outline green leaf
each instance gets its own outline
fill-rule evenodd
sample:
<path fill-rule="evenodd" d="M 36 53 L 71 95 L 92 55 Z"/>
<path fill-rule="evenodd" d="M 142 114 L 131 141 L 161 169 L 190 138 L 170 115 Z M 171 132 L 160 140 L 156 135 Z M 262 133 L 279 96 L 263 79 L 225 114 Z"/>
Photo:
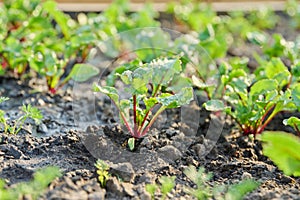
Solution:
<path fill-rule="evenodd" d="M 267 39 L 266 35 L 261 32 L 253 31 L 255 32 L 248 32 L 247 34 L 247 38 L 251 43 L 262 46 L 263 45 L 266 43 L 268 38 Z"/>
<path fill-rule="evenodd" d="M 254 190 L 259 187 L 260 184 L 257 182 L 253 180 L 247 179 L 235 184 L 231 185 L 228 190 L 226 194 L 225 195 L 225 199 L 228 200 L 242 200 L 246 194 Z"/>
<path fill-rule="evenodd" d="M 204 106 L 206 110 L 211 111 L 222 111 L 226 109 L 226 107 L 223 102 L 224 101 L 218 100 L 210 100 L 203 104 L 203 106 Z"/>
<path fill-rule="evenodd" d="M 118 74 L 119 75 L 121 79 L 125 84 L 129 84 L 132 83 L 132 77 L 133 79 L 132 74 L 133 72 L 129 70 L 124 71 L 121 75 L 120 73 L 120 75 Z"/>
<path fill-rule="evenodd" d="M 296 117 L 293 116 L 287 119 L 283 120 L 283 124 L 286 125 L 288 125 L 292 127 L 300 134 L 300 119 Z"/>
<path fill-rule="evenodd" d="M 144 98 L 144 102 L 146 106 L 147 111 L 148 110 L 154 106 L 156 103 L 157 105 L 157 99 L 153 97 L 145 99 Z"/>
<path fill-rule="evenodd" d="M 177 177 L 173 176 L 171 177 L 163 176 L 159 179 L 159 181 L 161 184 L 161 191 L 164 196 L 168 194 L 175 186 L 175 178 Z"/>
<path fill-rule="evenodd" d="M 251 96 L 264 94 L 268 92 L 272 92 L 270 91 L 275 90 L 278 88 L 278 84 L 277 81 L 269 79 L 262 79 L 253 84 L 250 90 L 250 94 Z"/>
<path fill-rule="evenodd" d="M 40 123 L 42 118 L 43 118 L 43 116 L 38 108 L 34 107 L 32 107 L 29 103 L 27 106 L 25 105 L 22 106 L 22 110 L 25 114 L 26 119 L 28 117 L 34 119 L 36 124 L 39 124 Z"/>
<path fill-rule="evenodd" d="M 267 64 L 265 69 L 267 78 L 272 79 L 278 80 L 277 81 L 281 87 L 282 87 L 288 83 L 291 75 L 289 71 L 285 65 L 283 63 L 280 58 L 272 58 L 270 62 Z"/>
<path fill-rule="evenodd" d="M 117 89 L 113 87 L 107 86 L 100 86 L 95 83 L 93 85 L 93 91 L 96 92 L 100 92 L 108 96 L 116 105 L 117 106 L 119 106 L 119 97 Z"/>
<path fill-rule="evenodd" d="M 147 85 L 150 81 L 152 77 L 152 69 L 142 66 L 143 67 L 136 68 L 133 72 L 129 70 L 124 71 L 120 76 L 122 81 L 126 84 L 130 85 L 130 87 L 129 89 L 131 94 L 143 94 L 147 93 L 148 90 Z"/>
<path fill-rule="evenodd" d="M 38 199 L 38 198 L 44 191 L 48 186 L 56 177 L 60 177 L 61 175 L 60 171 L 58 167 L 46 167 L 48 168 L 41 169 L 37 171 L 34 175 L 34 179 L 32 181 L 19 183 L 16 187 L 15 192 L 19 194 L 18 197 L 26 195 L 31 197 L 33 199 Z"/>
<path fill-rule="evenodd" d="M 67 25 L 69 24 L 68 21 L 71 20 L 69 17 L 62 12 L 57 9 L 57 5 L 56 2 L 50 0 L 43 3 L 43 7 L 55 20 L 60 27 L 63 34 L 64 34 L 65 38 L 69 39 L 71 35 L 69 31 L 70 31 L 70 27 Z"/>
<path fill-rule="evenodd" d="M 178 93 L 174 95 L 163 93 L 161 96 L 157 97 L 157 101 L 167 108 L 175 108 L 184 105 L 189 104 L 193 99 L 193 90 L 191 87 L 187 87 L 185 88 L 184 88 Z"/>
<path fill-rule="evenodd" d="M 292 95 L 292 99 L 298 110 L 299 112 L 300 110 L 300 84 L 298 84 L 293 88 L 292 92 L 291 97 Z"/>
<path fill-rule="evenodd" d="M 201 90 L 206 89 L 215 88 L 215 86 L 213 85 L 209 85 L 205 83 L 195 76 L 193 74 L 192 78 L 193 84 L 200 89 L 203 89 Z"/>
<path fill-rule="evenodd" d="M 261 139 L 264 143 L 263 144 L 263 151 L 264 155 L 268 156 L 278 167 L 280 169 L 287 175 L 300 176 L 300 141 L 299 137 L 297 137 L 291 134 L 284 132 L 266 131 L 261 135 Z"/>
<path fill-rule="evenodd" d="M 164 58 L 166 59 L 160 59 L 152 61 L 149 65 L 148 63 L 148 67 L 153 70 L 153 79 L 152 77 L 153 84 L 159 85 L 166 86 L 172 81 L 175 74 L 179 74 L 181 71 L 182 70 L 181 65 L 181 61 L 178 59 L 170 59 Z"/>
<path fill-rule="evenodd" d="M 150 193 L 151 196 L 154 200 L 155 193 L 158 188 L 159 187 L 155 184 L 146 184 L 146 191 Z"/>
<path fill-rule="evenodd" d="M 66 79 L 70 79 L 68 78 L 70 77 L 74 80 L 78 82 L 83 82 L 89 79 L 94 76 L 98 75 L 100 71 L 99 70 L 98 68 L 92 65 L 88 64 L 75 64 L 70 73 Z"/>
<path fill-rule="evenodd" d="M 102 160 L 96 160 L 98 161 L 94 164 L 97 169 L 98 179 L 100 183 L 101 187 L 105 187 L 106 183 L 106 180 L 109 178 L 110 174 L 108 173 L 109 167 L 110 169 L 109 165 Z"/>
<path fill-rule="evenodd" d="M 113 86 L 115 83 L 116 77 L 121 75 L 122 74 L 126 71 L 134 71 L 136 68 L 141 67 L 142 64 L 140 60 L 139 59 L 135 59 L 129 63 L 127 63 L 123 65 L 119 66 L 115 69 L 107 76 L 107 80 L 106 81 L 108 86 Z M 125 84 L 130 84 L 128 83 L 127 83 L 124 81 Z"/>
<path fill-rule="evenodd" d="M 0 97 L 0 103 L 4 103 L 2 102 L 6 101 L 10 99 L 7 97 Z"/>
<path fill-rule="evenodd" d="M 135 139 L 133 138 L 129 138 L 128 141 L 128 146 L 131 151 L 133 151 L 135 147 Z"/>

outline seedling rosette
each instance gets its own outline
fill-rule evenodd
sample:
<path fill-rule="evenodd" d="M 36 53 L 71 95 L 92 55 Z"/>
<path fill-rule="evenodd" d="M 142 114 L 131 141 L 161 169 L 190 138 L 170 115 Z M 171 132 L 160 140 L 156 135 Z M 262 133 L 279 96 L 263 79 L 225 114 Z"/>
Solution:
<path fill-rule="evenodd" d="M 137 139 L 146 135 L 153 124 L 158 117 L 165 109 L 176 108 L 189 103 L 193 98 L 193 89 L 188 84 L 177 91 L 176 83 L 182 78 L 183 79 L 181 72 L 182 70 L 181 63 L 179 58 L 166 59 L 158 59 L 145 64 L 140 63 L 133 68 L 133 70 L 127 70 L 118 75 L 123 83 L 128 86 L 126 90 L 132 97 L 128 99 L 120 99 L 118 91 L 115 87 L 107 86 L 101 86 L 95 83 L 93 87 L 93 92 L 101 92 L 109 97 L 117 108 L 120 115 L 120 118 L 130 133 L 133 138 Z M 129 139 L 130 149 L 134 149 L 134 139 Z M 158 110 L 155 113 L 154 110 Z"/>
<path fill-rule="evenodd" d="M 214 111 L 223 111 L 234 119 L 244 134 L 245 135 L 255 135 L 260 134 L 278 113 L 284 111 L 295 111 L 298 107 L 291 97 L 295 96 L 296 91 L 289 88 L 285 89 L 285 86 L 289 85 L 291 77 L 290 73 L 279 58 L 274 58 L 269 62 L 268 62 L 265 68 L 265 74 L 255 77 L 249 77 L 244 70 L 240 69 L 229 70 L 226 74 L 221 77 L 222 83 L 225 87 L 225 92 L 222 100 L 214 99 L 209 101 L 204 104 L 207 110 Z"/>

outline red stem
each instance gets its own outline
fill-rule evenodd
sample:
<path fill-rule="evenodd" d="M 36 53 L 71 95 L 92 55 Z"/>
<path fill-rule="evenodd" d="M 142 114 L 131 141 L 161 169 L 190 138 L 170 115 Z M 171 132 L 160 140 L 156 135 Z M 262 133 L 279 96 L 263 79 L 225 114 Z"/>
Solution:
<path fill-rule="evenodd" d="M 155 105 L 158 105 L 156 104 L 148 110 L 143 120 L 141 125 L 138 130 L 138 132 L 141 132 L 144 125 L 147 119 L 149 114 L 153 109 Z"/>
<path fill-rule="evenodd" d="M 139 134 L 138 132 L 137 134 L 137 104 L 136 95 L 133 95 L 133 113 L 134 127 L 134 136 L 135 134 L 138 138 Z"/>
<path fill-rule="evenodd" d="M 144 136 L 149 130 L 150 128 L 156 120 L 159 115 L 161 115 L 159 114 L 165 110 L 163 108 L 162 110 L 158 110 L 150 121 L 149 123 L 143 131 L 141 135 L 139 136 Z"/>
<path fill-rule="evenodd" d="M 299 137 L 300 135 L 300 131 L 297 125 L 295 124 L 294 123 L 294 127 L 298 135 Z"/>
<path fill-rule="evenodd" d="M 118 110 L 124 122 L 126 127 L 129 131 L 134 138 L 134 134 L 127 121 L 123 113 L 122 111 L 121 113 L 121 111 L 114 101 L 112 99 L 112 101 Z"/>

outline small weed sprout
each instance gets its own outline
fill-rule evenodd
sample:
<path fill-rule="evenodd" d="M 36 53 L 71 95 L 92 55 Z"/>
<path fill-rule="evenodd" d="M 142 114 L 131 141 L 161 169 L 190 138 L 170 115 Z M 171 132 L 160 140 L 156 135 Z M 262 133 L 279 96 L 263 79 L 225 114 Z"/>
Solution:
<path fill-rule="evenodd" d="M 199 167 L 198 172 L 194 166 L 190 166 L 184 170 L 184 174 L 195 184 L 196 184 L 196 188 L 194 189 L 195 188 L 186 187 L 186 192 L 194 197 L 199 200 L 203 200 L 211 198 L 213 198 L 225 200 L 239 200 L 243 198 L 245 194 L 246 194 L 257 188 L 259 185 L 257 182 L 249 179 L 247 179 L 235 184 L 227 186 L 220 185 L 212 186 L 207 183 L 212 179 L 213 175 L 212 173 L 205 173 L 205 168 L 203 167 Z"/>
<path fill-rule="evenodd" d="M 7 134 L 7 133 L 16 134 L 21 130 L 26 120 L 30 118 L 34 120 L 36 124 L 39 124 L 40 123 L 43 116 L 40 112 L 40 110 L 34 107 L 33 108 L 30 104 L 28 105 L 23 105 L 21 110 L 23 113 L 15 122 L 13 126 L 10 126 L 6 118 L 5 117 L 5 112 L 2 110 L 0 110 L 0 123 L 3 125 L 4 129 L 4 133 Z M 0 98 L 0 103 L 1 103 L 10 99 L 9 98 L 3 97 Z"/>
<path fill-rule="evenodd" d="M 100 183 L 100 185 L 103 189 L 106 185 L 106 182 L 109 177 L 111 176 L 108 171 L 110 167 L 109 166 L 109 165 L 102 160 L 97 160 L 96 164 L 95 162 L 95 166 L 97 169 L 98 179 Z"/>
<path fill-rule="evenodd" d="M 4 180 L 0 180 L 0 199 L 6 200 L 15 199 L 29 199 L 36 200 L 40 197 L 51 182 L 56 178 L 61 176 L 61 174 L 59 168 L 55 167 L 47 167 L 47 168 L 39 170 L 34 174 L 34 178 L 32 181 L 19 183 L 15 185 L 11 188 L 6 189 Z"/>
<path fill-rule="evenodd" d="M 168 176 L 163 176 L 159 179 L 159 183 L 161 184 L 147 184 L 146 187 L 146 191 L 149 192 L 153 200 L 155 198 L 155 194 L 158 189 L 160 191 L 162 195 L 161 199 L 163 200 L 167 198 L 168 193 L 170 193 L 175 186 L 175 176 L 167 177 Z"/>

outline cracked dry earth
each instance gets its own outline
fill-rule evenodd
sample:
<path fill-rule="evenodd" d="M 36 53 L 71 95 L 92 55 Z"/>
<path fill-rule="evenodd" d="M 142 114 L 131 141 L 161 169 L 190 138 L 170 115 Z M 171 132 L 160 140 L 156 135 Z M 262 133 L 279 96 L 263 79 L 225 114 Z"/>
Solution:
<path fill-rule="evenodd" d="M 67 88 L 56 95 L 52 96 L 42 92 L 33 92 L 38 85 L 31 82 L 25 84 L 12 78 L 0 78 L 0 96 L 6 96 L 11 99 L 1 105 L 1 109 L 6 110 L 9 116 L 13 119 L 18 116 L 18 110 L 21 105 L 30 103 L 40 109 L 44 116 L 43 122 L 37 126 L 30 120 L 18 135 L 6 135 L 0 132 L 0 178 L 5 180 L 9 186 L 22 181 L 29 181 L 36 170 L 42 167 L 53 165 L 58 166 L 64 175 L 52 182 L 41 199 L 62 199 L 79 200 L 88 199 L 92 200 L 109 199 L 151 199 L 150 195 L 145 191 L 145 184 L 156 182 L 161 175 L 176 176 L 176 186 L 168 196 L 169 199 L 193 199 L 183 190 L 187 186 L 194 187 L 190 180 L 183 174 L 183 170 L 190 165 L 206 167 L 207 172 L 213 172 L 213 177 L 209 184 L 214 186 L 235 183 L 246 178 L 253 178 L 261 183 L 260 187 L 247 195 L 244 199 L 300 199 L 300 178 L 285 176 L 269 159 L 262 155 L 261 143 L 248 137 L 243 137 L 233 129 L 227 119 L 221 136 L 217 138 L 205 135 L 213 115 L 200 110 L 188 115 L 194 117 L 195 113 L 200 113 L 198 124 L 184 124 L 180 119 L 180 110 L 174 110 L 164 113 L 146 138 L 138 141 L 137 149 L 133 152 L 128 151 L 124 143 L 128 137 L 111 117 L 115 114 L 106 98 L 96 106 L 98 119 L 101 123 L 87 126 L 85 130 L 80 130 L 74 124 L 73 110 L 76 106 L 73 102 L 71 89 Z M 106 188 L 101 188 L 97 180 L 96 170 L 94 164 L 99 158 L 107 161 L 111 168 L 110 173 L 114 175 L 107 182 Z M 217 131 L 218 123 L 223 123 L 217 120 L 210 130 Z M 199 127 L 194 135 L 189 129 Z"/>

